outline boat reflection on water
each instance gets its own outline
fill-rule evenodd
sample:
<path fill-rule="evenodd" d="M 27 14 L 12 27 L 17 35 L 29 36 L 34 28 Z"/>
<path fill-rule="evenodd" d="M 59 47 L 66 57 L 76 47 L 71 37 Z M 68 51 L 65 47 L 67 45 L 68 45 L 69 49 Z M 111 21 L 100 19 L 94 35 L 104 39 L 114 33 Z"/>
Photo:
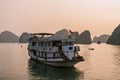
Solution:
<path fill-rule="evenodd" d="M 44 80 L 80 80 L 84 78 L 84 73 L 81 71 L 80 71 L 74 67 L 72 68 L 60 68 L 54 67 L 40 63 L 38 61 L 38 63 L 35 61 L 31 59 L 30 58 L 28 62 L 29 74 L 33 76 L 29 78 L 31 79 L 29 80 L 39 80 L 37 79 Z"/>

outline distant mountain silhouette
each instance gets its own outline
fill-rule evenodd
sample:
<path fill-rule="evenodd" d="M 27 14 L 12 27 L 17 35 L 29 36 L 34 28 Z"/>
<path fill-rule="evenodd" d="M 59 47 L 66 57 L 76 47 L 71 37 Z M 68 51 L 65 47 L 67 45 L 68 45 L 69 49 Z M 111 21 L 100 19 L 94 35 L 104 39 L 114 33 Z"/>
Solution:
<path fill-rule="evenodd" d="M 99 41 L 102 43 L 106 43 L 110 36 L 110 35 L 109 35 L 106 34 L 102 35 L 98 37 L 95 36 L 93 39 L 93 42 L 96 43 Z"/>
<path fill-rule="evenodd" d="M 30 33 L 25 32 L 23 33 L 22 34 L 19 39 L 19 43 L 28 43 L 29 38 L 33 36 L 29 34 Z"/>
<path fill-rule="evenodd" d="M 65 36 L 72 35 L 73 37 L 74 39 L 75 37 L 75 43 L 80 44 L 91 44 L 92 43 L 91 39 L 91 35 L 89 31 L 87 30 L 83 32 L 79 35 L 79 33 L 77 32 L 72 32 L 71 35 L 67 29 L 63 29 L 58 31 L 53 35 L 58 36 Z M 28 41 L 31 36 L 30 34 L 25 32 L 24 34 L 23 32 L 19 39 L 19 42 L 22 43 L 28 43 Z"/>
<path fill-rule="evenodd" d="M 79 35 L 79 33 L 77 32 L 72 32 L 71 34 L 73 37 L 74 39 L 75 37 L 75 43 L 80 44 L 91 44 L 92 43 L 91 36 L 90 32 L 87 30 L 86 30 Z M 63 29 L 61 30 L 56 32 L 55 35 L 64 36 L 70 35 L 70 33 L 69 33 L 67 29 Z"/>
<path fill-rule="evenodd" d="M 29 34 L 31 33 L 24 32 L 24 34 L 23 32 L 19 39 L 19 43 L 28 43 L 29 38 L 33 36 Z M 65 29 L 61 29 L 63 30 L 58 31 L 53 35 L 57 36 L 65 36 L 69 35 L 69 32 Z"/>
<path fill-rule="evenodd" d="M 92 43 L 91 36 L 90 32 L 87 30 L 86 30 L 83 32 L 78 36 L 77 43 L 84 44 L 91 44 Z"/>
<path fill-rule="evenodd" d="M 107 42 L 107 44 L 120 45 L 120 23 L 115 29 L 110 37 Z"/>
<path fill-rule="evenodd" d="M 53 35 L 60 36 L 66 36 L 70 35 L 67 29 L 63 29 L 58 31 Z"/>
<path fill-rule="evenodd" d="M 19 37 L 13 33 L 9 31 L 5 31 L 1 33 L 0 36 L 0 42 L 3 43 L 10 43 L 19 42 Z"/>

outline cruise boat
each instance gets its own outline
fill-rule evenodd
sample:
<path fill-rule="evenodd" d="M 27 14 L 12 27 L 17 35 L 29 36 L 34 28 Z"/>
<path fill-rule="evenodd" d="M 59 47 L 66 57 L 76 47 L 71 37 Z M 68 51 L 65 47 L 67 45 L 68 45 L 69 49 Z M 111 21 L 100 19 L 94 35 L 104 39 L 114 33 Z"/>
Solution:
<path fill-rule="evenodd" d="M 80 51 L 80 47 L 78 46 L 74 46 L 74 42 L 75 42 L 74 38 L 70 35 L 66 36 L 60 36 L 49 33 L 35 33 L 31 34 L 32 36 L 29 40 L 28 49 L 28 53 L 31 58 L 37 61 L 39 61 L 46 64 L 53 66 L 60 67 L 72 67 L 77 63 L 85 60 L 84 59 L 84 58 L 78 54 L 78 51 Z"/>

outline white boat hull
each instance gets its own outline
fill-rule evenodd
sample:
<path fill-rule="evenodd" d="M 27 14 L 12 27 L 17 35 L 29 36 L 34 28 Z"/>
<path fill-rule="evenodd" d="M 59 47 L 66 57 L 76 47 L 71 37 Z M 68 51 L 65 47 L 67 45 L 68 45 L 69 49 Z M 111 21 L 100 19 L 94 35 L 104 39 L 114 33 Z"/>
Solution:
<path fill-rule="evenodd" d="M 59 62 L 41 62 L 52 66 L 59 67 L 73 67 L 77 62 L 70 61 L 66 62 L 63 61 Z"/>
<path fill-rule="evenodd" d="M 37 58 L 30 55 L 29 55 L 31 58 L 32 59 L 45 64 L 57 67 L 72 67 L 77 63 L 81 61 L 70 60 L 68 61 L 48 61 L 37 59 Z"/>
<path fill-rule="evenodd" d="M 44 61 L 36 60 L 38 61 L 45 64 L 57 67 L 72 67 L 77 63 L 79 62 L 76 61 L 71 61 L 73 60 L 69 61 Z M 35 60 L 37 59 L 31 58 Z"/>

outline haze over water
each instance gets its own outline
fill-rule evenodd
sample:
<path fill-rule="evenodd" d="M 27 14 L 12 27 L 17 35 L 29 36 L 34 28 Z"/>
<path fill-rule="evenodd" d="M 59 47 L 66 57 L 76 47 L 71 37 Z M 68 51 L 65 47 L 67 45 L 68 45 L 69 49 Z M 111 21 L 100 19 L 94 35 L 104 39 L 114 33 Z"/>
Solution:
<path fill-rule="evenodd" d="M 81 55 L 85 58 L 85 61 L 80 63 L 76 64 L 74 68 L 58 68 L 49 66 L 44 64 L 38 63 L 37 63 L 29 58 L 27 50 L 27 44 L 21 44 L 13 43 L 15 44 L 9 43 L 0 43 L 0 80 L 120 80 L 120 46 L 116 46 L 103 44 L 97 45 L 99 44 L 84 45 L 80 45 L 81 47 L 81 51 L 78 53 Z M 93 48 L 96 50 L 88 50 L 88 48 Z M 22 45 L 23 47 L 20 46 Z"/>

